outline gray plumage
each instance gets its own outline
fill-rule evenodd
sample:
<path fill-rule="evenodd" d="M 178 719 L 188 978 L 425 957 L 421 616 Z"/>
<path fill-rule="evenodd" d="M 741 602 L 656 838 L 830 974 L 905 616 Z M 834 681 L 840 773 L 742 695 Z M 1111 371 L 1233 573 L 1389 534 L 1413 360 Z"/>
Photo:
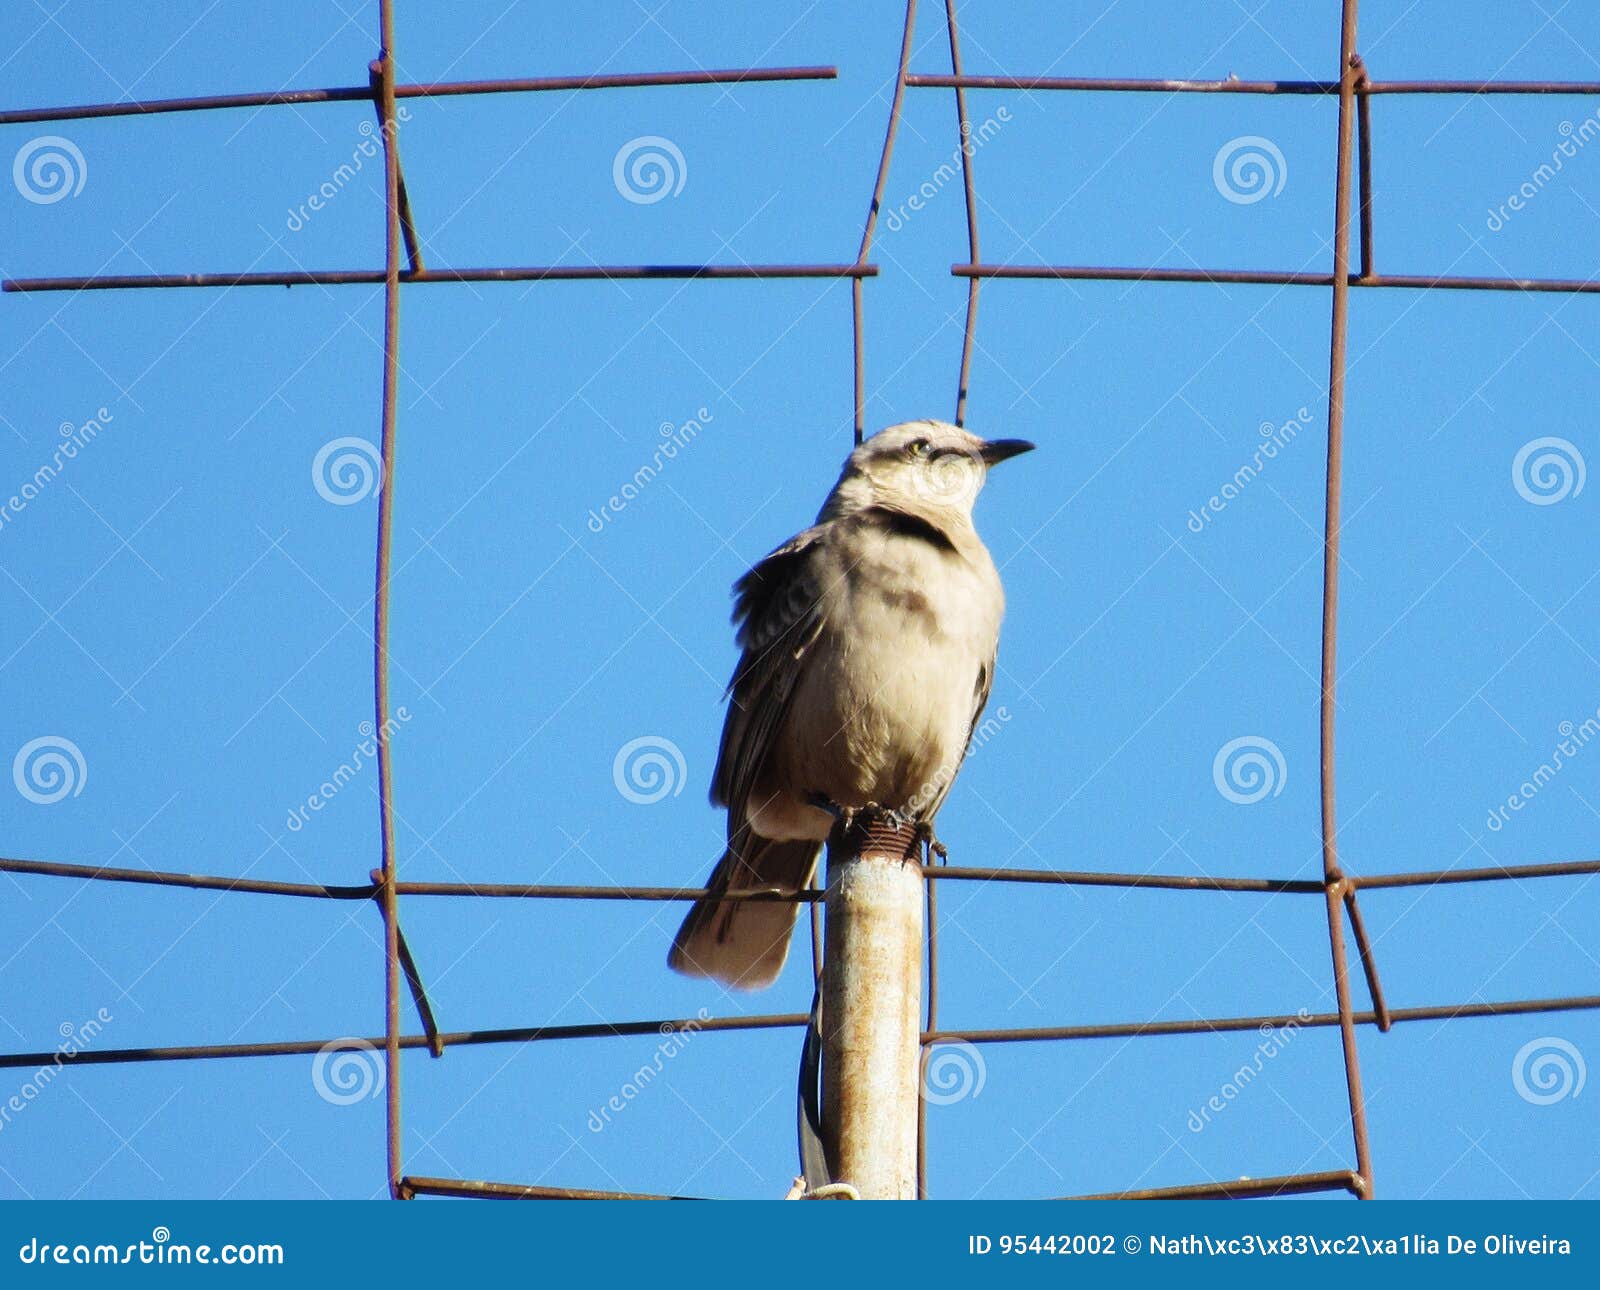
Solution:
<path fill-rule="evenodd" d="M 773 551 L 736 583 L 734 619 L 742 656 L 728 688 L 729 705 L 711 792 L 712 803 L 728 807 L 727 849 L 706 884 L 711 890 L 806 886 L 834 817 L 813 803 L 818 794 L 843 808 L 875 803 L 930 826 L 950 787 L 990 691 L 1004 601 L 997 570 L 972 524 L 972 507 L 990 466 L 1033 447 L 1021 440 L 985 441 L 951 424 L 920 420 L 886 429 L 855 448 L 813 526 Z M 675 970 L 751 989 L 770 985 L 782 969 L 797 912 L 794 903 L 707 899 L 694 904 L 678 933 L 668 961 Z"/>

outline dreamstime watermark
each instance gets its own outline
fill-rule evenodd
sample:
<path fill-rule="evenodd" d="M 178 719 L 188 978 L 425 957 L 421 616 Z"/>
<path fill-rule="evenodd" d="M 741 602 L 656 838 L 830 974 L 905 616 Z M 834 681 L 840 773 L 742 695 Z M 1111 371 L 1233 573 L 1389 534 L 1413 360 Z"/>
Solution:
<path fill-rule="evenodd" d="M 884 226 L 891 232 L 897 232 L 906 225 L 911 216 L 921 212 L 951 183 L 961 175 L 963 158 L 972 158 L 978 148 L 997 135 L 1002 126 L 1014 120 L 1009 107 L 1004 105 L 975 128 L 969 120 L 961 125 L 962 138 L 958 148 L 907 198 L 884 214 Z"/>
<path fill-rule="evenodd" d="M 17 1250 L 19 1262 L 25 1265 L 52 1266 L 218 1266 L 283 1265 L 285 1261 L 284 1245 L 276 1243 L 227 1243 L 214 1247 L 209 1243 L 193 1244 L 172 1241 L 170 1228 L 158 1224 L 151 1231 L 149 1239 L 121 1244 L 101 1241 L 93 1245 L 81 1241 L 69 1243 L 47 1237 L 33 1236 Z"/>
<path fill-rule="evenodd" d="M 78 1054 L 88 1049 L 115 1017 L 103 1006 L 90 1018 L 80 1023 L 63 1021 L 57 1029 L 61 1039 L 50 1062 L 35 1069 L 18 1089 L 0 1104 L 0 1132 L 10 1125 L 15 1117 L 25 1111 L 59 1075 L 63 1067 L 71 1064 Z"/>
<path fill-rule="evenodd" d="M 1544 1106 L 1579 1097 L 1586 1081 L 1586 1064 L 1582 1054 L 1574 1044 L 1562 1037 L 1544 1036 L 1530 1041 L 1522 1046 L 1514 1056 L 1511 1068 L 1513 1086 L 1520 1097 L 1531 1105 Z"/>
<path fill-rule="evenodd" d="M 14 157 L 12 169 L 13 182 L 17 191 L 25 200 L 37 205 L 52 204 L 81 193 L 87 181 L 87 163 L 81 151 L 72 141 L 62 136 L 47 135 L 37 137 L 23 144 Z"/>
<path fill-rule="evenodd" d="M 694 1019 L 686 1022 L 665 1022 L 658 1028 L 662 1038 L 652 1058 L 633 1072 L 617 1091 L 609 1097 L 599 1110 L 590 1110 L 586 1122 L 590 1131 L 597 1134 L 610 1124 L 613 1116 L 622 1113 L 663 1072 L 665 1065 L 683 1051 L 710 1018 L 709 1009 L 702 1007 Z"/>
<path fill-rule="evenodd" d="M 1248 735 L 1231 740 L 1220 748 L 1214 758 L 1212 771 L 1215 788 L 1227 800 L 1236 804 L 1247 805 L 1259 802 L 1269 796 L 1277 797 L 1285 787 L 1287 775 L 1286 761 L 1279 747 L 1271 740 L 1259 735 Z"/>
<path fill-rule="evenodd" d="M 1262 439 L 1249 460 L 1241 465 L 1227 482 L 1198 509 L 1191 509 L 1186 519 L 1186 527 L 1192 532 L 1198 534 L 1228 507 L 1279 453 L 1292 444 L 1300 432 L 1311 424 L 1312 418 L 1308 409 L 1302 406 L 1292 419 L 1275 426 L 1272 422 L 1264 421 L 1257 428 Z"/>
<path fill-rule="evenodd" d="M 99 407 L 94 417 L 80 423 L 62 421 L 57 429 L 61 439 L 52 452 L 49 459 L 39 465 L 17 491 L 0 503 L 0 529 L 22 513 L 65 469 L 67 464 L 72 461 L 97 438 L 99 433 L 115 418 L 108 408 Z"/>
<path fill-rule="evenodd" d="M 53 805 L 70 796 L 78 797 L 86 785 L 88 769 L 84 754 L 72 740 L 60 735 L 45 735 L 27 742 L 16 752 L 12 765 L 12 778 L 17 791 L 27 800 L 38 805 Z"/>
<path fill-rule="evenodd" d="M 687 773 L 686 763 L 680 748 L 672 741 L 662 736 L 649 735 L 636 738 L 624 744 L 615 755 L 612 770 L 615 788 L 626 800 L 634 804 L 649 805 L 682 793 Z"/>
<path fill-rule="evenodd" d="M 291 232 L 301 231 L 314 215 L 325 209 L 363 169 L 367 162 L 382 157 L 383 149 L 382 137 L 396 130 L 398 124 L 411 120 L 408 107 L 402 104 L 396 106 L 395 121 L 385 123 L 379 131 L 380 138 L 372 138 L 375 128 L 372 121 L 364 120 L 357 127 L 362 139 L 352 151 L 349 160 L 340 164 L 297 208 L 288 208 L 285 227 Z"/>
<path fill-rule="evenodd" d="M 648 461 L 641 465 L 625 483 L 597 509 L 591 509 L 586 518 L 586 526 L 593 533 L 600 534 L 608 523 L 626 509 L 681 451 L 687 449 L 715 417 L 706 407 L 699 407 L 695 416 L 680 422 L 662 421 L 657 429 L 661 439 Z"/>
<path fill-rule="evenodd" d="M 978 447 L 944 449 L 911 475 L 910 492 L 931 507 L 967 511 L 971 509 L 986 480 L 987 466 Z"/>
<path fill-rule="evenodd" d="M 986 1064 L 979 1048 L 965 1040 L 941 1042 L 935 1046 L 928 1060 L 922 1082 L 923 1098 L 931 1105 L 951 1105 L 969 1098 L 975 1099 L 980 1096 L 986 1084 Z"/>
<path fill-rule="evenodd" d="M 1516 213 L 1520 212 L 1563 170 L 1565 161 L 1576 157 L 1580 149 L 1600 133 L 1600 109 L 1584 119 L 1575 127 L 1571 121 L 1562 121 L 1557 129 L 1562 139 L 1551 152 L 1549 162 L 1541 163 L 1498 207 L 1487 210 L 1486 221 L 1487 230 L 1497 233 L 1502 230 Z"/>
<path fill-rule="evenodd" d="M 396 730 L 411 719 L 408 707 L 400 705 L 382 727 L 375 730 L 371 721 L 363 721 L 358 728 L 360 739 L 351 752 L 319 787 L 288 813 L 285 827 L 291 832 L 298 832 L 308 823 L 312 813 L 319 812 L 378 755 L 379 748 L 391 739 Z"/>
<path fill-rule="evenodd" d="M 322 1100 L 335 1106 L 348 1106 L 379 1097 L 386 1087 L 387 1074 L 383 1055 L 369 1040 L 353 1037 L 342 1037 L 325 1043 L 315 1055 L 312 1065 L 312 1086 Z"/>
<path fill-rule="evenodd" d="M 1310 1020 L 1310 1011 L 1301 1007 L 1292 1020 L 1281 1026 L 1264 1021 L 1257 1030 L 1261 1037 L 1250 1059 L 1233 1072 L 1227 1081 L 1196 1110 L 1191 1108 L 1185 1124 L 1190 1132 L 1198 1134 L 1211 1123 L 1213 1117 L 1222 1113 L 1263 1071 L 1266 1065 L 1286 1048 L 1300 1028 Z"/>
<path fill-rule="evenodd" d="M 1560 738 L 1549 756 L 1502 803 L 1491 809 L 1486 820 L 1487 830 L 1498 833 L 1509 821 L 1511 813 L 1519 812 L 1575 758 L 1600 732 L 1600 709 L 1594 714 L 1576 725 L 1571 721 L 1562 721 L 1557 728 Z"/>
<path fill-rule="evenodd" d="M 649 205 L 680 194 L 686 185 L 688 167 L 683 153 L 673 141 L 662 136 L 648 135 L 634 138 L 624 143 L 614 155 L 612 170 L 613 183 L 618 193 L 632 204 Z"/>
<path fill-rule="evenodd" d="M 1533 505 L 1548 506 L 1581 494 L 1586 481 L 1586 462 L 1578 447 L 1570 441 L 1559 437 L 1547 436 L 1534 439 L 1523 445 L 1514 456 L 1511 468 L 1513 486 L 1520 497 Z"/>
<path fill-rule="evenodd" d="M 312 462 L 311 477 L 318 495 L 331 504 L 345 506 L 356 504 L 380 492 L 384 483 L 381 450 L 369 440 L 354 435 L 332 439 L 319 449 Z"/>
<path fill-rule="evenodd" d="M 1212 171 L 1213 182 L 1218 193 L 1231 203 L 1238 205 L 1253 204 L 1282 193 L 1287 180 L 1287 164 L 1284 155 L 1273 141 L 1263 136 L 1248 135 L 1233 138 L 1222 145 L 1214 156 Z"/>

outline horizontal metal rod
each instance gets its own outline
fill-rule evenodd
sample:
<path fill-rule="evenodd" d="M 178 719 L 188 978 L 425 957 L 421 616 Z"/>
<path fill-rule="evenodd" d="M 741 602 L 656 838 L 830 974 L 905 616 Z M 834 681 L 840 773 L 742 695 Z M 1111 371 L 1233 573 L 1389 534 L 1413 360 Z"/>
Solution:
<path fill-rule="evenodd" d="M 779 901 L 806 904 L 823 901 L 823 891 L 808 889 L 797 890 L 775 887 L 726 889 L 659 887 L 624 887 L 530 884 L 492 884 L 403 882 L 396 887 L 398 895 L 530 899 L 645 901 L 671 902 L 694 901 L 712 895 L 724 900 Z"/>
<path fill-rule="evenodd" d="M 878 276 L 876 264 L 728 264 L 585 266 L 527 266 L 479 268 L 432 268 L 400 274 L 401 283 L 446 283 L 666 279 L 760 279 L 861 278 Z M 336 285 L 382 285 L 386 278 L 382 269 L 185 274 L 97 275 L 74 277 L 6 279 L 0 286 L 5 292 L 28 292 L 205 287 Z"/>
<path fill-rule="evenodd" d="M 786 67 L 603 74 L 533 78 L 519 78 L 395 85 L 396 99 L 518 92 L 559 91 L 837 79 L 837 68 L 830 66 Z M 371 85 L 361 85 L 49 107 L 0 111 L 0 124 L 31 123 L 225 109 L 336 102 L 375 101 L 375 91 Z"/>
<path fill-rule="evenodd" d="M 1295 1014 L 1014 1029 L 944 1029 L 923 1032 L 919 1039 L 925 1046 L 946 1042 L 993 1043 L 1139 1037 L 1339 1025 L 1337 1012 L 1302 1015 Z M 682 1018 L 450 1032 L 439 1033 L 438 1042 L 447 1047 L 706 1032 L 745 1031 L 805 1027 L 810 1015 L 798 1013 L 702 1019 Z M 334 1045 L 364 1044 L 381 1050 L 384 1036 L 360 1038 L 342 1037 L 287 1042 L 89 1050 L 67 1057 L 55 1051 L 0 1054 L 0 1069 L 66 1066 L 306 1055 Z M 1600 996 L 1571 996 L 1390 1010 L 1393 1022 L 1488 1017 L 1600 1008 Z M 429 1049 L 428 1035 L 402 1035 L 401 1048 Z M 1358 1024 L 1374 1024 L 1376 1016 L 1370 1011 L 1354 1014 Z"/>
<path fill-rule="evenodd" d="M 1059 1198 L 1073 1200 L 1143 1200 L 1246 1199 L 1342 1190 L 1358 1196 L 1361 1190 L 1360 1176 L 1348 1169 L 1270 1177 L 1232 1180 Z"/>
<path fill-rule="evenodd" d="M 1346 885 L 1360 889 L 1377 889 L 1548 877 L 1578 876 L 1600 874 L 1600 859 L 1536 864 L 1359 876 L 1346 875 Z"/>
<path fill-rule="evenodd" d="M 1301 272 L 1152 268 L 1108 266 L 1063 266 L 980 264 L 953 264 L 951 274 L 958 277 L 991 279 L 1066 280 L 1201 283 L 1224 285 L 1247 284 L 1332 287 L 1332 274 Z M 1554 279 L 1470 276 L 1377 274 L 1368 276 L 1350 275 L 1349 283 L 1352 287 L 1576 293 L 1600 293 L 1600 279 Z"/>
<path fill-rule="evenodd" d="M 1292 1014 L 1009 1029 L 943 1029 L 923 1032 L 922 1041 L 927 1046 L 944 1042 L 991 1043 L 1030 1042 L 1225 1033 L 1248 1030 L 1333 1027 L 1341 1024 L 1338 1012 L 1300 1015 Z M 1420 1007 L 1388 1010 L 1392 1023 L 1600 1009 L 1600 995 Z M 1373 1011 L 1356 1012 L 1353 1019 L 1360 1024 L 1376 1024 L 1377 1018 Z"/>
<path fill-rule="evenodd" d="M 913 73 L 906 76 L 906 86 L 917 88 L 954 88 L 979 90 L 1212 93 L 1323 95 L 1337 92 L 1338 83 L 1312 80 L 1262 80 L 1258 81 L 1140 78 L 1033 76 L 1021 75 L 962 75 Z"/>
<path fill-rule="evenodd" d="M 1322 893 L 1325 888 L 1321 880 L 947 866 L 932 866 L 922 870 L 929 880 L 1303 894 Z M 396 885 L 398 895 L 534 899 L 689 902 L 714 894 L 723 899 L 812 903 L 822 900 L 822 892 L 771 887 L 716 890 L 705 888 L 494 883 L 402 882 Z M 0 858 L 0 872 L 28 875 L 342 900 L 368 899 L 376 895 L 377 885 L 347 886 L 289 882 L 8 858 Z M 1343 881 L 1351 888 L 1385 888 L 1600 874 L 1600 860 L 1575 860 L 1482 868 L 1344 877 Z"/>
<path fill-rule="evenodd" d="M 1338 81 L 1294 80 L 1187 79 L 925 74 L 908 74 L 905 85 L 918 88 L 953 88 L 983 90 L 1266 94 L 1336 96 L 1340 86 Z M 1412 81 L 1364 81 L 1355 88 L 1358 95 L 1393 94 L 1467 95 L 1490 94 L 1513 95 L 1541 94 L 1574 95 L 1600 95 L 1600 81 L 1472 81 L 1416 80 Z"/>
<path fill-rule="evenodd" d="M 803 1027 L 808 1023 L 808 1013 L 701 1019 L 684 1018 L 439 1033 L 438 1043 L 445 1047 L 691 1033 L 758 1030 Z M 367 1046 L 380 1054 L 387 1040 L 381 1036 L 358 1038 L 349 1036 L 286 1042 L 85 1050 L 68 1057 L 56 1051 L 0 1055 L 0 1068 L 32 1068 L 52 1065 L 75 1066 L 307 1055 L 332 1046 Z M 430 1049 L 428 1035 L 401 1035 L 400 1046 L 406 1049 Z"/>
<path fill-rule="evenodd" d="M 1471 95 L 1486 94 L 1509 95 L 1600 95 L 1600 82 L 1586 81 L 1525 81 L 1505 80 L 1485 81 L 1414 80 L 1410 81 L 1365 81 L 1356 86 L 1357 95 L 1399 94 L 1414 95 Z"/>
<path fill-rule="evenodd" d="M 27 860 L 0 857 L 0 872 L 16 874 L 118 882 L 206 890 L 215 890 L 341 900 L 371 899 L 377 890 L 373 885 L 351 886 L 270 881 L 254 879 Z"/>
<path fill-rule="evenodd" d="M 1326 888 L 1321 880 L 1281 879 L 1192 875 L 1015 869 L 949 866 L 934 866 L 923 869 L 928 880 L 945 880 L 1057 885 L 1276 893 L 1322 893 Z"/>
<path fill-rule="evenodd" d="M 574 1188 L 544 1187 L 500 1182 L 405 1176 L 400 1181 L 401 1199 L 410 1199 L 417 1196 L 431 1196 L 474 1199 L 509 1200 L 618 1200 L 651 1201 L 694 1200 L 703 1198 L 694 1197 Z"/>
<path fill-rule="evenodd" d="M 1061 1198 L 1075 1200 L 1244 1199 L 1343 1190 L 1359 1194 L 1360 1178 L 1349 1170 L 1332 1171 L 1224 1181 Z M 702 1198 L 658 1194 L 524 1185 L 511 1183 L 407 1176 L 400 1182 L 404 1198 L 427 1195 L 453 1198 L 510 1200 L 690 1200 Z"/>

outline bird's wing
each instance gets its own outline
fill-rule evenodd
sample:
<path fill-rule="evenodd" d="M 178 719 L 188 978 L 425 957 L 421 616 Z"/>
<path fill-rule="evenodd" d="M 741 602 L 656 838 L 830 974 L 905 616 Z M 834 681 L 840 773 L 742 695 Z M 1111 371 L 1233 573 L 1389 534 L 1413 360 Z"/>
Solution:
<path fill-rule="evenodd" d="M 926 818 L 931 821 L 938 812 L 954 783 L 956 776 L 968 752 L 991 693 L 996 656 L 992 654 L 989 659 L 980 664 L 974 686 L 974 711 L 969 725 L 968 740 L 962 745 L 961 758 L 953 768 L 926 812 Z"/>
<path fill-rule="evenodd" d="M 745 801 L 765 764 L 784 719 L 811 646 L 822 627 L 821 586 L 815 560 L 827 539 L 827 523 L 804 531 L 765 557 L 736 583 L 733 620 L 738 626 L 736 641 L 744 651 L 727 690 L 729 704 L 711 790 L 712 804 L 729 806 Z"/>

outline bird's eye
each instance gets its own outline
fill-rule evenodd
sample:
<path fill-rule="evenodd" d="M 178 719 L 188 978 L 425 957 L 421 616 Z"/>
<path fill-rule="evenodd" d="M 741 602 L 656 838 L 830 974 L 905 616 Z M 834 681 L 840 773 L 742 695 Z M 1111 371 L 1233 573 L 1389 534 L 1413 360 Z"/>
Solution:
<path fill-rule="evenodd" d="M 916 458 L 926 456 L 929 446 L 927 439 L 918 439 L 911 442 L 908 446 L 906 450 L 909 456 Z"/>

